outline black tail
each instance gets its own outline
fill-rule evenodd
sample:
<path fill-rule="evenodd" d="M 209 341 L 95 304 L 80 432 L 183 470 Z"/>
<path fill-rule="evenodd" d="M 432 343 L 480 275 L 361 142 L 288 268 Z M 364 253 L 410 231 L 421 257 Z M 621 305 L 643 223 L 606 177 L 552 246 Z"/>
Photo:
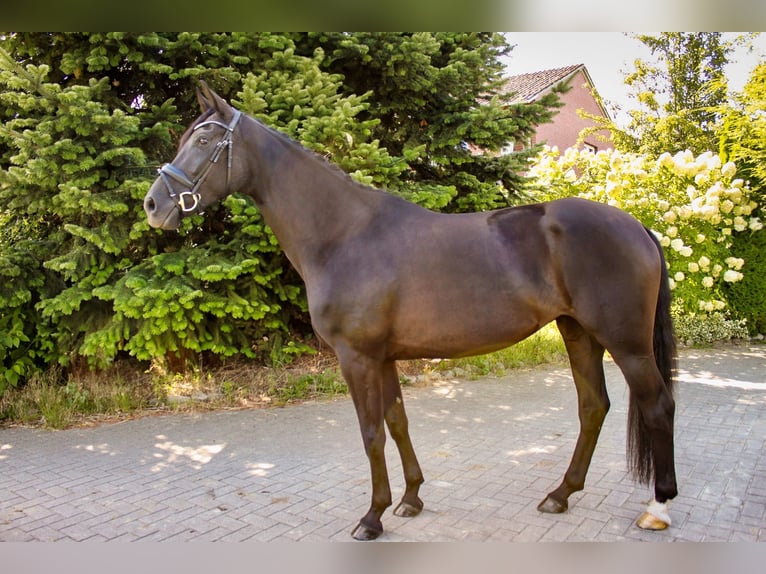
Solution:
<path fill-rule="evenodd" d="M 671 298 L 667 266 L 662 248 L 654 234 L 647 229 L 648 234 L 654 242 L 659 252 L 661 261 L 661 281 L 655 315 L 653 341 L 653 347 L 656 363 L 668 391 L 673 394 L 677 355 L 676 342 L 670 310 Z M 651 438 L 632 394 L 629 401 L 627 449 L 629 469 L 639 482 L 649 484 L 654 475 Z"/>

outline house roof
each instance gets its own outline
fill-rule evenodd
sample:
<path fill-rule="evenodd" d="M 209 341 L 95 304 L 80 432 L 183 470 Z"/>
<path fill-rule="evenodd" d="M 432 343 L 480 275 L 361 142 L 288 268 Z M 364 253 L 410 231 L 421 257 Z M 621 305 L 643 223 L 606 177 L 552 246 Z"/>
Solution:
<path fill-rule="evenodd" d="M 578 71 L 585 68 L 583 64 L 577 64 L 564 67 L 517 75 L 508 77 L 503 88 L 506 93 L 515 93 L 514 102 L 530 102 L 534 101 L 544 93 L 557 84 L 568 79 Z M 586 71 L 585 71 L 589 81 L 591 80 Z"/>
<path fill-rule="evenodd" d="M 514 94 L 513 103 L 531 103 L 551 91 L 553 87 L 562 82 L 566 82 L 578 72 L 582 71 L 591 89 L 596 91 L 592 80 L 584 64 L 576 64 L 563 67 L 507 77 L 503 88 L 504 92 Z M 611 117 L 599 98 L 595 98 L 605 117 Z"/>

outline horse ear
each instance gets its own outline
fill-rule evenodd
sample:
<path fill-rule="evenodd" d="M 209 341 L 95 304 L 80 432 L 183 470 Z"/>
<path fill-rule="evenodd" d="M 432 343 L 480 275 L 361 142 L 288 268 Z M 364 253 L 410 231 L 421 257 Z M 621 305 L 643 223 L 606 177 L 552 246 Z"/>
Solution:
<path fill-rule="evenodd" d="M 201 110 L 203 113 L 212 107 L 209 100 L 208 100 L 199 87 L 197 87 L 196 90 L 197 99 L 200 105 Z M 207 87 L 203 81 L 200 81 L 200 84 Z"/>
<path fill-rule="evenodd" d="M 200 80 L 200 86 L 197 91 L 199 101 L 202 108 L 203 112 L 211 108 L 224 117 L 228 117 L 232 112 L 231 108 L 227 102 L 217 94 L 202 80 Z"/>

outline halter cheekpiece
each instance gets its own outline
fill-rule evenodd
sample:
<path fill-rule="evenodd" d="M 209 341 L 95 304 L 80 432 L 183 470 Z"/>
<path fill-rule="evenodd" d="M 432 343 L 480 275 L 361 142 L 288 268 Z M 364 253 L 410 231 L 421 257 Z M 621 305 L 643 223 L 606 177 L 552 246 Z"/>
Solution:
<path fill-rule="evenodd" d="M 218 160 L 223 150 L 227 148 L 227 177 L 226 184 L 229 185 L 232 164 L 233 138 L 233 132 L 241 116 L 240 110 L 234 110 L 234 116 L 228 125 L 216 120 L 210 120 L 202 122 L 193 128 L 193 132 L 206 125 L 217 125 L 224 128 L 225 132 L 222 138 L 216 145 L 209 160 L 197 178 L 193 180 L 182 170 L 169 163 L 163 165 L 158 172 L 166 186 L 169 194 L 183 214 L 197 212 L 201 198 L 199 190 L 213 166 Z M 175 192 L 171 184 L 171 179 L 187 187 L 182 192 Z"/>

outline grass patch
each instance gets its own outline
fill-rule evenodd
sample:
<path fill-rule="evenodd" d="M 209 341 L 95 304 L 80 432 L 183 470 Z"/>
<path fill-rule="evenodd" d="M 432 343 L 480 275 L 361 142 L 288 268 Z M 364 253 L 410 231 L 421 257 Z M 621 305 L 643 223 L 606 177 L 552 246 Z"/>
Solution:
<path fill-rule="evenodd" d="M 337 369 L 329 369 L 321 372 L 296 375 L 288 374 L 285 384 L 274 384 L 269 390 L 269 395 L 272 400 L 273 404 L 280 405 L 308 399 L 329 399 L 347 395 L 348 387 Z"/>
<path fill-rule="evenodd" d="M 471 378 L 476 378 L 488 376 L 500 376 L 512 369 L 525 368 L 551 363 L 557 363 L 567 360 L 567 353 L 562 339 L 554 323 L 550 323 L 528 338 L 512 346 L 490 354 L 456 359 L 445 360 L 438 363 L 436 370 L 441 371 L 449 371 L 458 376 L 467 376 Z"/>
<path fill-rule="evenodd" d="M 202 373 L 198 370 L 180 374 L 153 373 L 153 391 L 158 403 L 174 410 L 217 408 L 239 408 L 265 406 L 281 406 L 298 401 L 329 399 L 345 395 L 348 388 L 341 376 L 335 356 L 318 353 L 295 359 L 289 366 L 269 367 L 236 362 Z"/>
<path fill-rule="evenodd" d="M 35 377 L 20 389 L 6 392 L 0 399 L 0 422 L 38 426 L 55 429 L 61 429 L 74 425 L 88 417 L 112 417 L 131 414 L 148 407 L 152 394 L 140 375 L 123 367 L 106 372 L 88 373 L 83 377 L 72 376 L 64 381 L 59 368 L 54 368 L 43 374 Z"/>

